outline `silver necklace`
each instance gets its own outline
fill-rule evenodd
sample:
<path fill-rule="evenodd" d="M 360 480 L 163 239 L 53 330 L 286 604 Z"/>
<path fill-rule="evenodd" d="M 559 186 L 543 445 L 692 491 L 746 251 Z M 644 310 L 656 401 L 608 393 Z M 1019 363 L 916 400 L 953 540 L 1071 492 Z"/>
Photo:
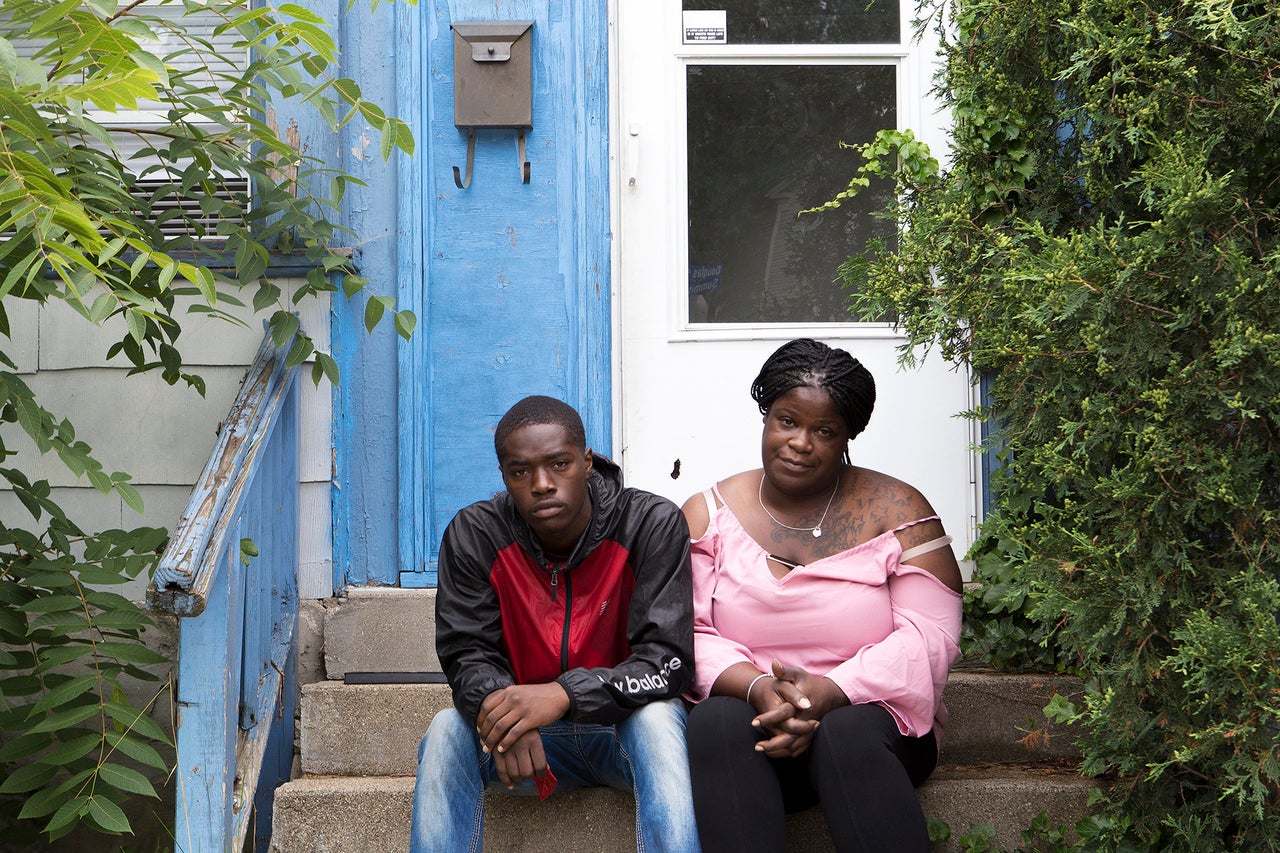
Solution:
<path fill-rule="evenodd" d="M 819 520 L 818 524 L 812 527 L 797 527 L 788 525 L 777 519 L 763 502 L 763 484 L 766 476 L 762 473 L 758 491 L 758 501 L 762 509 L 776 525 L 789 530 L 801 532 L 810 532 L 815 539 L 823 536 L 821 527 L 839 489 L 842 477 L 838 477 L 836 485 Z"/>

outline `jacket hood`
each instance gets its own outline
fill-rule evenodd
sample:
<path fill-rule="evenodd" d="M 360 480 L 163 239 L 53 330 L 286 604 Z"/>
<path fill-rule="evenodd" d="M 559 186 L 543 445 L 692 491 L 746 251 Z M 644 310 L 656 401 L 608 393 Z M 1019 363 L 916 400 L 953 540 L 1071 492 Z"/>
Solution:
<path fill-rule="evenodd" d="M 570 570 L 597 547 L 609 534 L 609 520 L 615 517 L 614 509 L 623 492 L 623 481 L 620 467 L 604 454 L 592 451 L 592 472 L 588 480 L 588 491 L 591 502 L 592 514 L 590 522 L 574 548 L 564 568 Z M 543 566 L 549 562 L 542 546 L 534 536 L 526 521 L 520 516 L 510 495 L 504 491 L 499 497 L 502 513 L 510 526 L 514 539 Z"/>

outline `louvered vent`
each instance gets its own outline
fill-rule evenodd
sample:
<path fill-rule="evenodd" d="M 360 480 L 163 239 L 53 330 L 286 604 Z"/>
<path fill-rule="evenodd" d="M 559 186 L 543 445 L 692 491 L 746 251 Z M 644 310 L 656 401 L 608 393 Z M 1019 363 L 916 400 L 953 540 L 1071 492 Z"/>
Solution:
<path fill-rule="evenodd" d="M 152 196 L 168 182 L 163 180 L 137 180 L 132 194 L 139 202 L 139 206 L 151 204 L 151 219 L 159 223 L 162 232 L 166 238 L 179 238 L 185 236 L 204 242 L 216 242 L 226 238 L 218 230 L 228 204 L 242 203 L 248 197 L 249 183 L 247 178 L 234 177 L 222 180 L 215 195 L 207 198 L 217 204 L 206 203 L 207 211 L 202 208 L 199 200 L 168 193 L 152 201 Z M 15 236 L 15 228 L 0 231 L 0 243 Z"/>
<path fill-rule="evenodd" d="M 174 238 L 188 236 L 206 241 L 221 240 L 218 228 L 223 212 L 228 204 L 247 198 L 249 187 L 248 179 L 235 177 L 221 180 L 217 193 L 211 198 L 206 197 L 206 203 L 203 210 L 199 199 L 183 197 L 173 193 L 168 193 L 151 202 L 152 219 L 159 223 L 162 231 L 166 237 Z M 134 187 L 133 196 L 146 204 L 159 189 L 169 182 L 162 180 L 139 179 Z"/>

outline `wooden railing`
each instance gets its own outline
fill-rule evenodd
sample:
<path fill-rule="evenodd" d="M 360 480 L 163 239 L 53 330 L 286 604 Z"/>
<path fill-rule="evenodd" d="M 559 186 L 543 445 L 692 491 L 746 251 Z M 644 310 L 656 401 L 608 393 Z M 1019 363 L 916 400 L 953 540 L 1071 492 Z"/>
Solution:
<path fill-rule="evenodd" d="M 244 379 L 237 398 L 220 429 L 218 441 L 196 485 L 147 592 L 148 608 L 180 617 L 176 733 L 177 746 L 175 844 L 183 853 L 240 853 L 251 828 L 255 828 L 255 849 L 265 849 L 271 826 L 270 813 L 274 789 L 288 778 L 292 762 L 296 677 L 292 648 L 298 609 L 296 575 L 298 560 L 298 382 L 296 368 L 285 369 L 285 353 L 275 351 L 268 333 Z"/>

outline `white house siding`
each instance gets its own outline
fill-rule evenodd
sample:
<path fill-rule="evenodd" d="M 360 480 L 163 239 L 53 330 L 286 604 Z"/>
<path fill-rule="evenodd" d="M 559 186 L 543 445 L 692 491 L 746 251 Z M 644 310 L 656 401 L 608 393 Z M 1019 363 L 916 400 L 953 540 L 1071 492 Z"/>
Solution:
<path fill-rule="evenodd" d="M 41 457 L 18 426 L 4 425 L 5 446 L 21 451 L 15 463 L 34 479 L 48 479 L 55 499 L 82 528 L 91 531 L 117 527 L 174 526 L 216 440 L 216 429 L 233 402 L 241 379 L 263 336 L 262 318 L 251 318 L 248 308 L 234 311 L 248 322 L 247 328 L 199 315 L 186 315 L 178 342 L 187 371 L 202 375 L 207 385 L 204 398 L 183 383 L 169 387 L 156 371 L 128 377 L 129 363 L 122 355 L 108 362 L 105 352 L 123 331 L 116 319 L 97 329 L 61 302 L 40 306 L 24 300 L 6 300 L 14 339 L 4 348 L 19 365 L 19 371 L 47 410 L 74 423 L 77 439 L 87 442 L 107 472 L 126 471 L 146 503 L 141 517 L 114 495 L 102 495 L 84 478 L 77 479 L 52 452 Z M 316 388 L 305 365 L 301 391 L 300 475 L 302 480 L 300 595 L 323 598 L 331 593 L 331 388 L 326 382 Z M 302 323 L 321 349 L 329 348 L 329 304 L 327 298 L 306 300 L 299 308 Z M 30 526 L 30 516 L 9 489 L 0 489 L 0 520 L 11 526 Z M 124 593 L 139 601 L 143 596 L 145 577 Z M 287 293 L 299 284 L 295 279 L 277 282 Z"/>

